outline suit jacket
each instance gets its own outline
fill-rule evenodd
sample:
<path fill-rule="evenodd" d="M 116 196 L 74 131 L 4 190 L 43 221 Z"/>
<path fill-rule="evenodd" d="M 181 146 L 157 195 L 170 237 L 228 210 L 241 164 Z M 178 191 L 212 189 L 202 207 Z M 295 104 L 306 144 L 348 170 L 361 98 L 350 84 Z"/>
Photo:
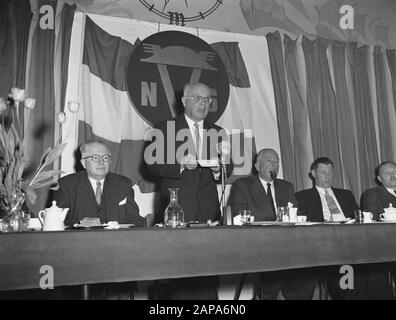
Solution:
<path fill-rule="evenodd" d="M 183 114 L 171 120 L 159 122 L 154 128 L 160 130 L 164 136 L 163 151 L 155 155 L 162 159 L 148 165 L 148 170 L 154 175 L 161 178 L 161 189 L 160 193 L 161 201 L 161 209 L 156 218 L 157 223 L 163 221 L 163 214 L 166 207 L 169 203 L 169 187 L 175 187 L 179 188 L 179 203 L 183 209 L 185 221 L 206 221 L 210 219 L 213 221 L 220 219 L 220 211 L 217 188 L 214 178 L 213 172 L 210 168 L 198 166 L 195 170 L 189 170 L 185 169 L 180 173 L 181 166 L 177 155 L 188 142 L 190 147 L 195 151 L 194 143 L 186 120 Z M 220 136 L 213 140 L 203 136 L 203 152 L 209 155 L 205 158 L 210 159 L 212 155 L 217 155 L 216 148 L 216 144 L 225 138 Z M 186 134 L 181 141 L 176 141 L 180 139 L 171 138 L 172 130 L 167 128 L 171 128 L 174 126 L 176 135 L 184 129 Z M 218 133 L 222 128 L 204 120 L 203 127 L 204 130 L 214 129 Z M 227 164 L 227 175 L 231 174 L 233 168 L 232 164 Z M 174 143 L 174 147 L 167 144 L 169 138 Z M 181 154 L 181 156 L 186 155 L 190 152 L 186 149 Z M 158 142 L 154 141 L 151 145 Z"/>
<path fill-rule="evenodd" d="M 300 191 L 296 193 L 296 197 L 298 204 L 298 215 L 307 215 L 307 221 L 323 222 L 324 221 L 322 204 L 319 193 L 315 187 Z M 354 197 L 351 191 L 343 189 L 332 188 L 334 194 L 346 218 L 354 218 L 354 210 L 358 208 Z"/>
<path fill-rule="evenodd" d="M 70 208 L 65 220 L 65 224 L 70 226 L 81 221 L 85 217 L 100 217 L 102 224 L 111 221 L 117 221 L 120 223 L 132 223 L 138 226 L 144 226 L 144 218 L 139 215 L 139 209 L 134 199 L 134 191 L 132 188 L 132 182 L 126 177 L 112 173 L 107 173 L 104 183 L 101 204 L 97 204 L 94 191 L 90 182 L 86 170 L 63 177 L 59 181 L 59 189 L 55 193 L 53 197 L 59 207 L 64 208 Z"/>
<path fill-rule="evenodd" d="M 252 215 L 254 215 L 256 221 L 261 221 L 276 220 L 276 216 L 272 211 L 271 206 L 259 177 L 256 174 L 251 176 L 239 179 L 233 184 L 230 199 L 233 216 L 238 215 L 239 209 L 250 209 Z M 295 205 L 297 204 L 294 194 L 294 189 L 293 184 L 287 181 L 279 179 L 274 179 L 275 199 L 278 206 L 286 207 L 289 201 Z"/>
<path fill-rule="evenodd" d="M 373 213 L 373 219 L 379 219 L 379 215 L 384 212 L 384 208 L 389 207 L 390 202 L 394 208 L 396 205 L 396 197 L 391 194 L 384 186 L 380 186 L 375 188 L 369 189 L 363 192 L 360 203 L 361 203 L 361 210 L 365 211 L 369 211 Z"/>

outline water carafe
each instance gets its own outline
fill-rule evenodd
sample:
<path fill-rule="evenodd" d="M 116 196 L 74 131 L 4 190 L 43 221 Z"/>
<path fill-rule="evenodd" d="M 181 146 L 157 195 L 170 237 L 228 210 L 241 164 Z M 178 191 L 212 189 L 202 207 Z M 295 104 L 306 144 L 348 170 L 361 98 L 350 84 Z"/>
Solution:
<path fill-rule="evenodd" d="M 178 200 L 178 188 L 169 188 L 170 194 L 170 202 L 166 209 L 164 213 L 164 227 L 167 228 L 175 228 L 184 226 L 184 213 L 182 207 L 179 205 Z"/>

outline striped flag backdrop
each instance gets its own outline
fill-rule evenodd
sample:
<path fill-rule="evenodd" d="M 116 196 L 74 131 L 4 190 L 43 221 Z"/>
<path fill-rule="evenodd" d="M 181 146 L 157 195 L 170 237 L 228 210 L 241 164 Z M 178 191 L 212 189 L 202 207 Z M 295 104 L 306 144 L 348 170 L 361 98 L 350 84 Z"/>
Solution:
<path fill-rule="evenodd" d="M 261 37 L 156 24 L 128 19 L 76 13 L 74 18 L 70 50 L 65 106 L 68 120 L 64 126 L 62 134 L 68 145 L 62 157 L 61 169 L 67 174 L 74 172 L 76 168 L 75 155 L 76 149 L 82 142 L 94 138 L 102 139 L 110 145 L 113 156 L 111 170 L 129 177 L 135 184 L 136 196 L 143 216 L 153 210 L 154 189 L 152 184 L 146 177 L 143 155 L 144 149 L 144 134 L 151 128 L 151 124 L 139 115 L 129 97 L 126 82 L 126 68 L 130 54 L 139 43 L 149 36 L 159 32 L 172 30 L 186 32 L 199 37 L 211 46 L 221 58 L 227 72 L 230 93 L 225 111 L 216 123 L 226 129 L 233 137 L 242 136 L 241 144 L 246 146 L 251 135 L 253 152 L 267 146 L 279 151 L 279 142 L 276 112 L 266 37 Z M 244 164 L 235 167 L 230 183 L 240 176 L 251 173 L 252 152 L 240 152 L 244 157 Z M 80 108 L 77 114 L 71 113 L 67 106 L 68 101 L 79 101 Z"/>

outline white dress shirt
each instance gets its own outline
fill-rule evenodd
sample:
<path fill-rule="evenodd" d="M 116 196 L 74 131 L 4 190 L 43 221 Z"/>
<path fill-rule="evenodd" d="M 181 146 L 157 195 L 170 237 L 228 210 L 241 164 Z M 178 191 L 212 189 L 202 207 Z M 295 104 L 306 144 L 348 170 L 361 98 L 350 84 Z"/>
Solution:
<path fill-rule="evenodd" d="M 316 186 L 316 190 L 317 189 L 319 193 L 322 206 L 324 221 L 330 221 L 331 219 L 331 215 L 325 196 L 326 189 L 331 197 L 332 197 L 336 204 L 340 212 L 339 214 L 333 214 L 333 221 L 342 221 L 346 219 L 340 206 L 332 190 L 332 188 L 325 189 L 318 186 Z"/>
<path fill-rule="evenodd" d="M 199 124 L 198 125 L 199 134 L 200 138 L 200 141 L 198 153 L 198 159 L 201 159 L 202 154 L 203 142 L 203 120 L 196 122 L 191 119 L 186 115 L 185 116 L 185 117 L 191 133 L 191 135 L 193 138 L 194 143 L 195 147 L 197 145 L 195 131 L 195 123 Z"/>
<path fill-rule="evenodd" d="M 260 177 L 259 177 L 264 189 L 267 195 L 268 193 L 268 188 L 267 184 L 270 183 L 271 193 L 273 200 L 275 210 L 277 210 L 276 196 L 275 193 L 274 185 L 274 181 L 268 182 L 263 179 Z M 275 213 L 276 215 L 276 212 Z"/>

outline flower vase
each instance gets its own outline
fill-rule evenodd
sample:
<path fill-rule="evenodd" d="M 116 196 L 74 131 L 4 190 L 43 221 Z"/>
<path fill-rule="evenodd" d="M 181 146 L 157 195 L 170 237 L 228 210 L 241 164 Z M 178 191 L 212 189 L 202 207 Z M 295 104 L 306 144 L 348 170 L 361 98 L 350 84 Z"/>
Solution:
<path fill-rule="evenodd" d="M 1 221 L 0 231 L 5 232 L 16 232 L 27 231 L 29 223 L 30 215 L 25 213 L 22 207 L 24 203 L 26 198 L 25 194 L 18 195 L 13 195 L 12 197 L 11 204 L 8 208 L 7 212 Z"/>

